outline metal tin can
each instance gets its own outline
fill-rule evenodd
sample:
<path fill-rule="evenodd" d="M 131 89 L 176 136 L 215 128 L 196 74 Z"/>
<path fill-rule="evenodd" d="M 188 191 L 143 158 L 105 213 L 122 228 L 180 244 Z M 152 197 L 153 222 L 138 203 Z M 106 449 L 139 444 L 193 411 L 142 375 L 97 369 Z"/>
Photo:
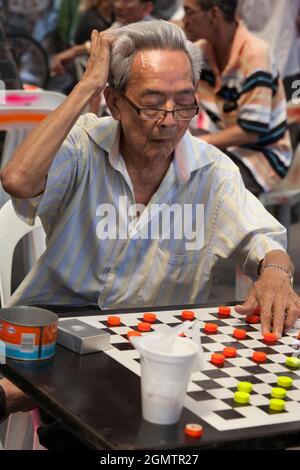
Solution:
<path fill-rule="evenodd" d="M 33 361 L 47 359 L 51 357 L 55 354 L 55 347 L 57 334 L 58 316 L 51 311 L 35 307 L 23 306 L 17 306 L 13 307 L 0 309 L 0 340 L 5 344 L 5 357 L 26 361 Z"/>

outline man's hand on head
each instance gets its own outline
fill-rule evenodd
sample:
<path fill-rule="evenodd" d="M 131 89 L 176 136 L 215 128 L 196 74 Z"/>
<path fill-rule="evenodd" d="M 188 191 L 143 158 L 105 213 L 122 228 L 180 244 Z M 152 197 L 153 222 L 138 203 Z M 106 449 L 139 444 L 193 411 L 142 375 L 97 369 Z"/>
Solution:
<path fill-rule="evenodd" d="M 91 42 L 90 55 L 85 72 L 80 80 L 80 84 L 86 84 L 90 89 L 92 88 L 95 92 L 95 96 L 99 95 L 103 90 L 107 83 L 110 69 L 111 47 L 116 39 L 117 37 L 114 33 L 113 29 L 110 28 L 100 33 L 95 30 L 93 30 L 91 37 Z"/>
<path fill-rule="evenodd" d="M 280 338 L 283 332 L 293 327 L 300 316 L 300 298 L 293 289 L 291 283 L 291 279 L 288 273 L 293 271 L 292 263 L 286 253 L 274 251 L 267 255 L 263 263 L 261 274 L 257 282 L 255 282 L 243 304 L 235 307 L 235 309 L 238 313 L 247 315 L 252 313 L 255 308 L 259 306 L 261 310 L 261 325 L 263 334 L 267 332 L 272 331 Z M 277 265 L 283 267 L 287 272 L 275 266 Z"/>

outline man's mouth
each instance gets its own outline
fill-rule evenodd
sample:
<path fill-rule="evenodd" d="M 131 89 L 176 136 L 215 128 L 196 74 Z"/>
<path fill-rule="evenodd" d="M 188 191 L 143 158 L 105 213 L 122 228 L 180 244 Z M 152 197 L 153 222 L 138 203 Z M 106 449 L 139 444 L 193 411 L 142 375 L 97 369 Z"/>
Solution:
<path fill-rule="evenodd" d="M 164 143 L 164 144 L 173 142 L 175 140 L 172 138 L 160 138 L 156 139 L 153 139 L 151 140 L 157 143 Z"/>

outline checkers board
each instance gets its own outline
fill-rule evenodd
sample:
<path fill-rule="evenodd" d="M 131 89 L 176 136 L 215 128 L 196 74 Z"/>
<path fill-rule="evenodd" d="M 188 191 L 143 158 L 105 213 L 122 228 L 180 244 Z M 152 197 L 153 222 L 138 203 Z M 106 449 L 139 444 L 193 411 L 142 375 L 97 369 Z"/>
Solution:
<path fill-rule="evenodd" d="M 200 335 L 205 357 L 205 366 L 203 370 L 192 374 L 185 399 L 185 408 L 194 414 L 196 422 L 201 424 L 205 427 L 206 423 L 218 431 L 228 431 L 270 425 L 275 425 L 300 421 L 300 369 L 293 369 L 286 366 L 286 358 L 300 354 L 299 347 L 298 333 L 300 328 L 299 320 L 294 329 L 273 344 L 266 344 L 262 337 L 260 324 L 247 324 L 243 315 L 237 314 L 232 306 L 230 318 L 219 317 L 217 308 L 194 308 L 195 317 L 200 321 Z M 119 326 L 110 326 L 107 322 L 108 315 L 103 314 L 81 317 L 81 321 L 110 333 L 110 349 L 100 354 L 106 354 L 137 375 L 140 376 L 140 354 L 135 350 L 127 336 L 129 330 L 137 330 L 137 326 L 143 319 L 143 313 L 113 313 L 119 316 L 121 321 Z M 277 386 L 277 380 L 281 375 L 293 378 L 293 385 L 287 392 L 285 400 L 285 410 L 281 412 L 270 411 L 269 405 L 272 389 Z M 151 325 L 151 332 L 172 327 L 182 322 L 181 310 L 169 310 L 154 312 L 158 318 Z M 239 382 L 249 382 L 253 384 L 253 390 L 250 397 L 250 403 L 246 405 L 240 405 L 234 402 L 233 398 Z M 225 347 L 236 347 L 238 356 L 226 359 L 222 368 L 212 364 L 210 360 L 213 353 L 222 353 Z M 267 356 L 266 362 L 261 364 L 255 363 L 252 358 L 253 352 L 264 352 Z M 233 337 L 233 331 L 237 328 L 246 330 L 247 334 L 245 339 L 239 340 Z M 204 331 L 205 323 L 215 323 L 218 327 L 217 333 L 209 334 Z"/>

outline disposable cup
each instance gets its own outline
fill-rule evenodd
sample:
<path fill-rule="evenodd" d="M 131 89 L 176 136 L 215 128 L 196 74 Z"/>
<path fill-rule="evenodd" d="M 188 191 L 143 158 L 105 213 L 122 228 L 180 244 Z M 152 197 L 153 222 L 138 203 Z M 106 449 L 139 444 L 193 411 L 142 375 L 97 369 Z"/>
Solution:
<path fill-rule="evenodd" d="M 152 423 L 164 425 L 170 425 L 176 423 L 179 419 L 183 407 L 184 399 L 196 356 L 200 350 L 197 344 L 190 339 L 186 338 L 176 338 L 172 350 L 168 353 L 159 352 L 154 350 L 154 346 L 145 348 L 141 356 L 141 382 L 142 404 L 142 414 L 144 419 Z"/>

